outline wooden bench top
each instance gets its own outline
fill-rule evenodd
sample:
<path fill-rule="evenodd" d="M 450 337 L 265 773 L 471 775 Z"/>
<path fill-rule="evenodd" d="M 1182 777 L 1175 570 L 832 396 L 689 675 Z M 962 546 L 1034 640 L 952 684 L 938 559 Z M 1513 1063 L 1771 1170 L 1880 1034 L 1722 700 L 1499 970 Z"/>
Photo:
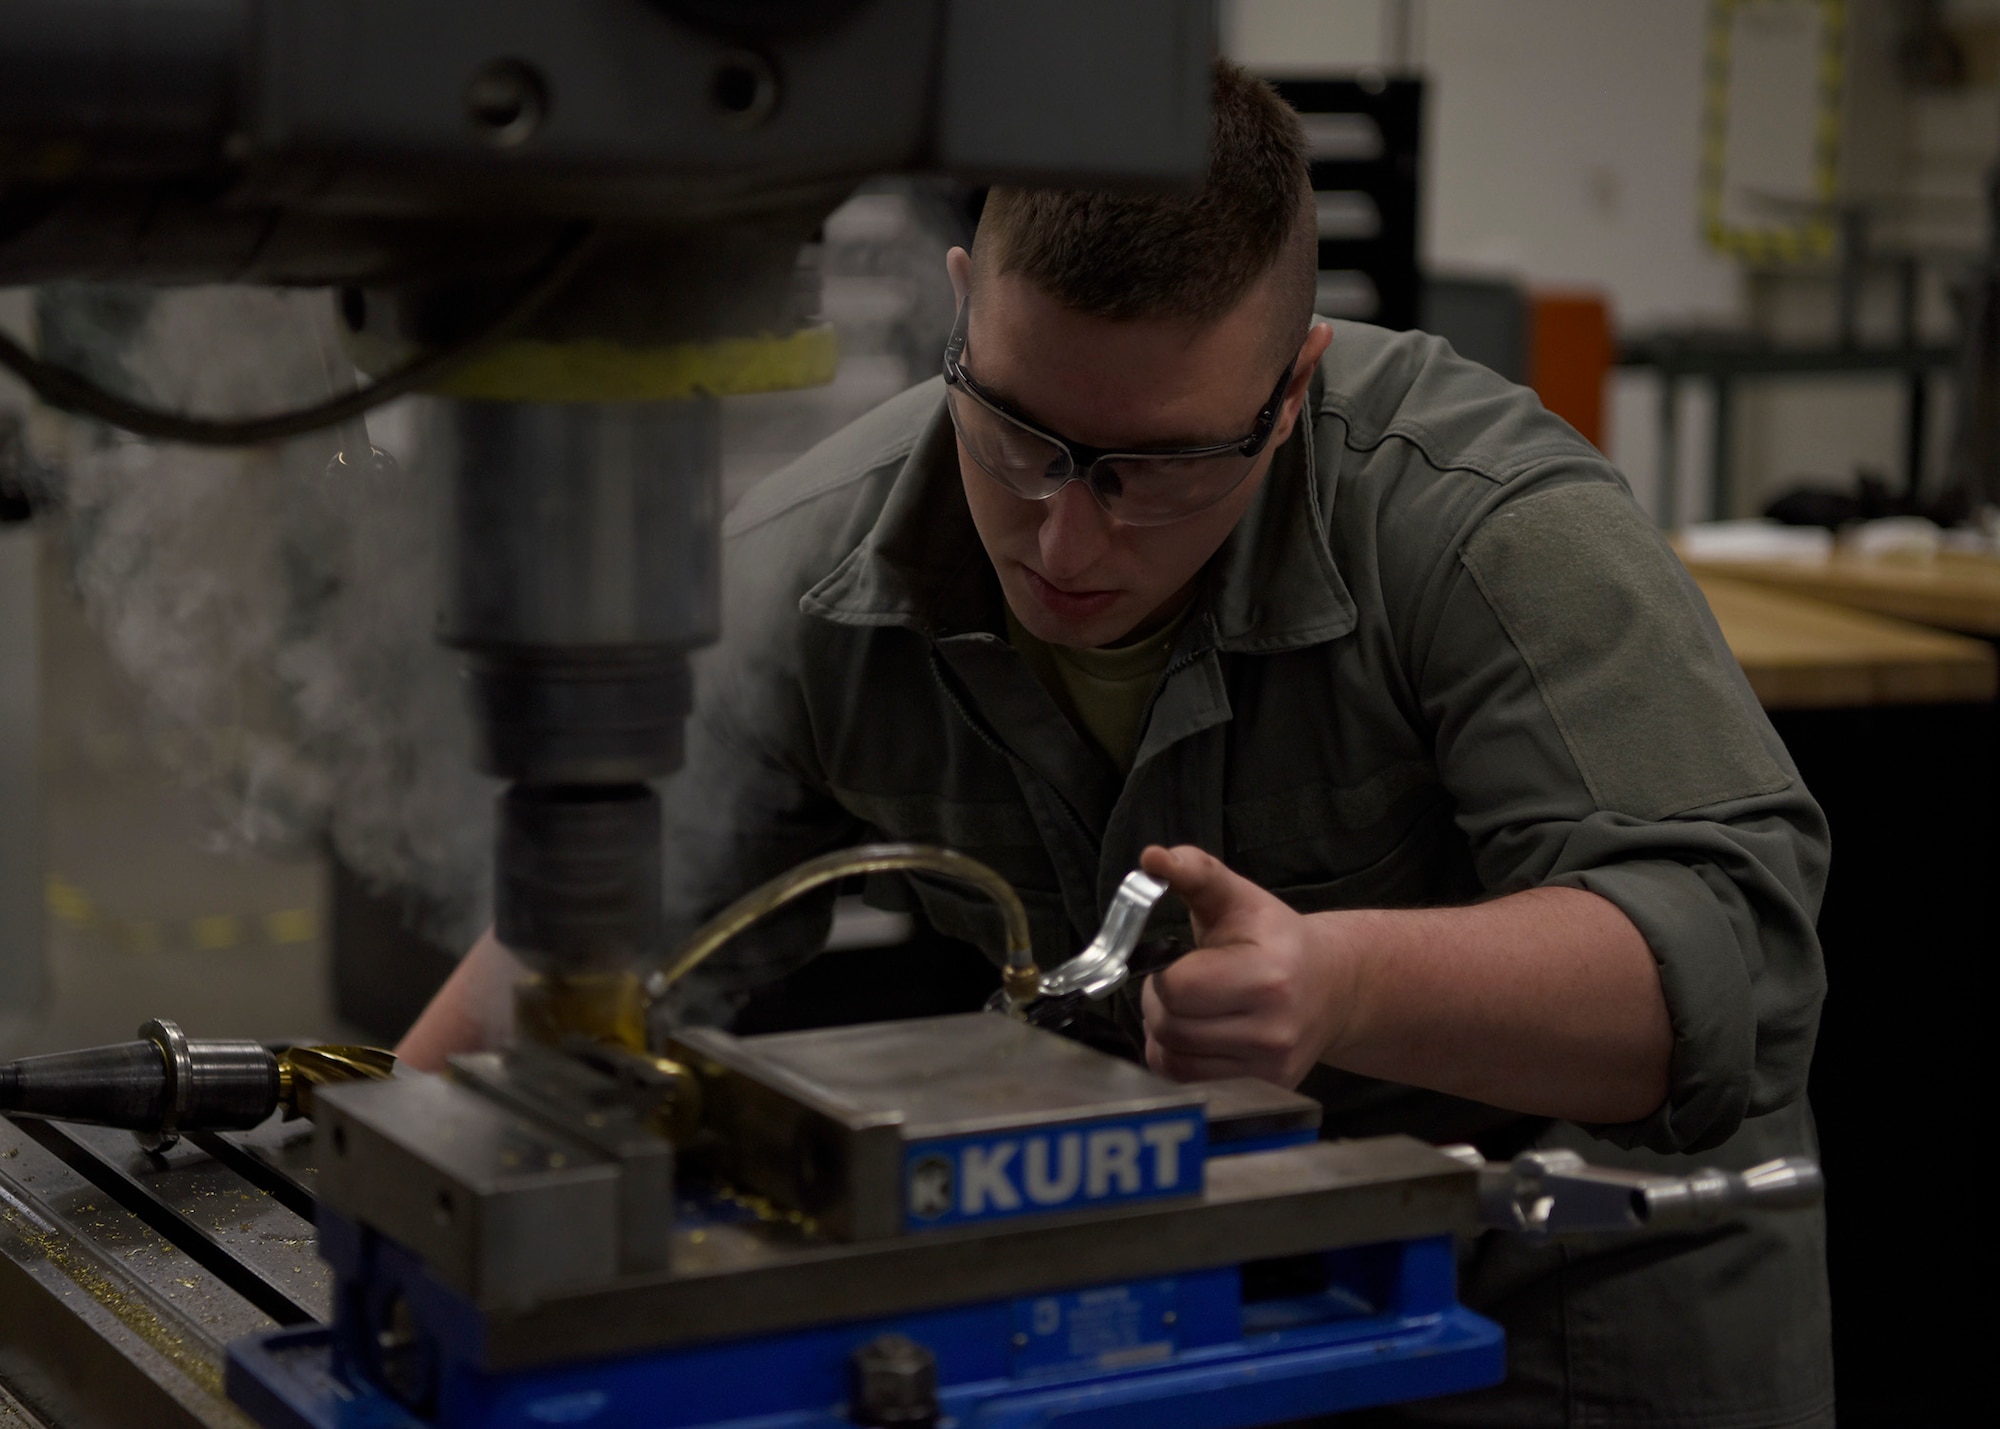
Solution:
<path fill-rule="evenodd" d="M 1994 649 L 1985 642 L 1850 608 L 1715 572 L 1714 567 L 1700 566 L 1694 573 L 1732 650 L 1766 709 L 1826 708 L 1919 703 L 1974 702 L 1994 699 L 2000 680 Z"/>
<path fill-rule="evenodd" d="M 1837 548 L 1831 555 L 1761 559 L 1687 559 L 1688 567 L 1703 579 L 1710 575 L 1765 585 L 1905 620 L 1986 636 L 2000 636 L 2000 560 L 1990 556 L 1948 551 L 1929 557 L 1894 555 L 1862 555 Z"/>

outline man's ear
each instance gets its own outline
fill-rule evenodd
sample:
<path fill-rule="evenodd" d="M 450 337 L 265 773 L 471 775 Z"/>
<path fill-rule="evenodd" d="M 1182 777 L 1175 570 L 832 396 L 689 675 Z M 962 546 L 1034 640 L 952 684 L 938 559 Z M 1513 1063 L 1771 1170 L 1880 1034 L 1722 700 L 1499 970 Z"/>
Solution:
<path fill-rule="evenodd" d="M 953 286 L 956 303 L 963 304 L 970 290 L 972 276 L 971 257 L 964 247 L 952 247 L 946 255 L 947 273 Z"/>
<path fill-rule="evenodd" d="M 1312 323 L 1296 357 L 1292 379 L 1286 394 L 1287 401 L 1302 400 L 1310 384 L 1312 377 L 1329 347 L 1332 337 L 1332 325 L 1324 320 Z"/>
<path fill-rule="evenodd" d="M 1304 401 L 1312 379 L 1331 341 L 1332 331 L 1330 323 L 1321 321 L 1312 323 L 1297 355 L 1290 382 L 1285 391 L 1280 418 L 1273 433 L 1275 443 L 1280 443 L 1289 437 L 1292 426 Z"/>

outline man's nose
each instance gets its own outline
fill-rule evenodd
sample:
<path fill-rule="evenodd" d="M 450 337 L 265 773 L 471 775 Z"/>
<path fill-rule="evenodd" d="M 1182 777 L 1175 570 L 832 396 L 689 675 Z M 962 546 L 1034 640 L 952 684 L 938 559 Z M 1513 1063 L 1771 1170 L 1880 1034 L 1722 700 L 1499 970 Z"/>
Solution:
<path fill-rule="evenodd" d="M 1110 519 L 1081 480 L 1073 481 L 1042 503 L 1043 515 L 1037 536 L 1045 576 L 1059 583 L 1080 576 L 1099 560 L 1109 545 Z"/>

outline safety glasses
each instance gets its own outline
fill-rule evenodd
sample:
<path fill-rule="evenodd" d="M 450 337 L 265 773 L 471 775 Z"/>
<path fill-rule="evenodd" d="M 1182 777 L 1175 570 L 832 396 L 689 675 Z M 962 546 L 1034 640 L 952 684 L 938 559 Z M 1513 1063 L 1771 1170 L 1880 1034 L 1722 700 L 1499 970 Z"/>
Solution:
<path fill-rule="evenodd" d="M 1102 510 L 1122 523 L 1135 526 L 1162 526 L 1193 516 L 1221 501 L 1248 477 L 1274 428 L 1296 364 L 1281 376 L 1246 437 L 1190 448 L 1119 451 L 1086 446 L 1049 433 L 985 389 L 966 370 L 963 359 L 970 299 L 961 303 L 944 358 L 947 406 L 961 442 L 982 471 L 1013 494 L 1031 500 L 1048 500 L 1072 481 L 1083 480 Z"/>

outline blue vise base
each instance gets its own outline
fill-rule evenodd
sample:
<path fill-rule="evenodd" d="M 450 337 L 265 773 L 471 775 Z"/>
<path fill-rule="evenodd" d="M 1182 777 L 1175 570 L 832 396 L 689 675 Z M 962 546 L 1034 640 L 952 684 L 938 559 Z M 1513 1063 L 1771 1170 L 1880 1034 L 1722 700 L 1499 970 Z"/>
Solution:
<path fill-rule="evenodd" d="M 231 1396 L 269 1429 L 582 1425 L 783 1429 L 854 1424 L 1252 1426 L 1495 1384 L 1504 1372 L 1500 1330 L 1455 1303 L 1455 1235 L 1478 1228 L 1476 1174 L 1409 1137 L 1318 1143 L 1316 1103 L 1251 1081 L 1184 1087 L 1041 1030 L 977 1015 L 737 1039 L 710 1029 L 684 1033 L 669 1051 L 699 1079 L 706 1156 L 681 1158 L 602 1085 L 543 1050 L 461 1059 L 450 1076 L 334 1088 L 318 1102 L 320 1251 L 336 1273 L 335 1323 L 259 1336 L 232 1346 L 226 1379 Z M 881 1378 L 887 1352 L 905 1378 Z"/>
<path fill-rule="evenodd" d="M 887 1333 L 907 1336 L 935 1356 L 940 1422 L 985 1429 L 1062 1425 L 1066 1429 L 1234 1429 L 1454 1393 L 1498 1383 L 1505 1369 L 1499 1327 L 1455 1303 L 1455 1240 L 1447 1236 L 1350 1248 L 1268 1265 L 1236 1266 L 517 1372 L 484 1370 L 445 1334 L 415 1353 L 430 1356 L 415 1413 L 386 1388 L 359 1374 L 341 1336 L 384 1333 L 366 1305 L 422 1297 L 432 1315 L 476 1336 L 478 1310 L 434 1284 L 421 1290 L 423 1271 L 359 1228 L 328 1223 L 321 1242 L 338 1253 L 341 1324 L 280 1330 L 232 1345 L 226 1370 L 229 1395 L 267 1429 L 536 1429 L 581 1424 L 597 1429 L 841 1429 L 849 1425 L 850 1368 L 856 1351 Z"/>

